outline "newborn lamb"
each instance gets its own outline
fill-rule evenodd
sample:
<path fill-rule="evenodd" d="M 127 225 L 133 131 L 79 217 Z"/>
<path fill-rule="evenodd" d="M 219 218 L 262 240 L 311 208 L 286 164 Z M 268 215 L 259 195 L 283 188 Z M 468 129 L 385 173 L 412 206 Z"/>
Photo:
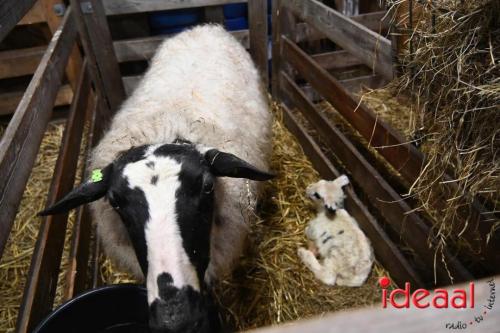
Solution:
<path fill-rule="evenodd" d="M 334 285 L 355 287 L 363 284 L 369 275 L 374 260 L 373 251 L 368 239 L 360 229 L 356 221 L 343 207 L 345 197 L 342 187 L 349 183 L 347 176 L 343 175 L 332 181 L 320 180 L 319 182 L 309 185 L 306 191 L 307 196 L 317 203 L 318 216 L 310 221 L 305 231 L 306 235 L 309 240 L 309 249 L 299 248 L 298 253 L 302 261 L 314 274 L 316 278 L 328 285 Z"/>

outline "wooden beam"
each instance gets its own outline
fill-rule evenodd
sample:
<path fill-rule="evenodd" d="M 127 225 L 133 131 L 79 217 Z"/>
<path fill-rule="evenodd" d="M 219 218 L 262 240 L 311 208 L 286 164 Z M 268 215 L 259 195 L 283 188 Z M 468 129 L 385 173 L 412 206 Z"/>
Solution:
<path fill-rule="evenodd" d="M 108 109 L 106 118 L 110 119 L 112 115 L 119 108 L 125 97 L 125 91 L 122 84 L 120 71 L 114 50 L 107 20 L 104 11 L 102 1 L 98 0 L 71 0 L 70 2 L 75 11 L 74 16 L 77 23 L 84 50 L 89 62 L 89 67 L 92 80 L 96 85 L 96 91 L 100 100 L 104 102 Z"/>
<path fill-rule="evenodd" d="M 27 25 L 45 22 L 46 21 L 45 14 L 42 4 L 40 1 L 36 1 L 30 10 L 24 16 L 18 23 L 17 25 Z"/>
<path fill-rule="evenodd" d="M 249 22 L 250 44 L 250 53 L 260 73 L 261 79 L 264 83 L 264 87 L 268 88 L 268 39 L 267 0 L 248 0 L 248 16 Z"/>
<path fill-rule="evenodd" d="M 76 90 L 79 76 L 79 72 L 82 67 L 82 58 L 78 46 L 75 44 L 72 49 L 72 50 L 66 69 L 65 73 L 68 80 L 73 90 Z M 56 15 L 55 10 L 56 6 L 60 6 L 60 8 L 66 8 L 63 0 L 38 0 L 42 2 L 45 13 L 45 17 L 50 30 L 53 35 L 60 25 L 62 20 L 62 16 Z"/>
<path fill-rule="evenodd" d="M 371 89 L 377 89 L 383 87 L 389 82 L 380 75 L 367 75 L 365 76 L 356 77 L 342 80 L 339 81 L 349 92 L 353 94 L 357 93 L 362 90 L 363 87 L 367 87 Z"/>
<path fill-rule="evenodd" d="M 423 287 L 424 285 L 421 279 L 404 257 L 379 224 L 360 200 L 351 187 L 347 187 L 345 191 L 346 193 L 346 207 L 356 220 L 371 242 L 374 249 L 377 260 L 389 271 L 390 275 L 398 285 L 403 286 L 405 282 L 410 282 L 416 286 Z M 340 174 L 323 153 L 320 148 L 314 140 L 307 132 L 305 128 L 300 124 L 290 110 L 282 104 L 284 121 L 288 129 L 298 140 L 303 150 L 323 179 L 332 179 L 337 178 Z"/>
<path fill-rule="evenodd" d="M 313 26 L 316 30 L 320 31 L 345 50 L 356 56 L 368 66 L 389 80 L 393 79 L 393 70 L 391 44 L 389 40 L 363 26 L 363 25 L 345 16 L 316 0 L 290 0 L 284 2 L 284 6 L 290 9 L 293 13 Z"/>
<path fill-rule="evenodd" d="M 208 6 L 203 9 L 205 22 L 215 23 L 218 24 L 223 25 L 224 23 L 224 18 L 223 7 L 221 6 Z"/>
<path fill-rule="evenodd" d="M 390 225 L 426 264 L 429 269 L 429 276 L 433 275 L 433 270 L 435 266 L 439 285 L 452 283 L 449 278 L 450 273 L 458 281 L 465 281 L 471 279 L 472 275 L 462 266 L 460 262 L 444 249 L 443 253 L 446 263 L 439 262 L 435 263 L 434 257 L 436 248 L 428 245 L 430 231 L 422 219 L 413 210 L 384 179 L 378 172 L 358 151 L 344 135 L 325 117 L 321 114 L 300 89 L 285 73 L 281 73 L 281 82 L 280 86 L 287 99 L 293 102 L 303 115 L 312 125 L 331 150 L 342 162 L 360 187 L 369 198 L 371 202 Z"/>
<path fill-rule="evenodd" d="M 77 208 L 76 215 L 76 219 L 73 226 L 71 242 L 69 252 L 68 267 L 66 275 L 66 288 L 64 292 L 64 301 L 69 300 L 82 292 L 86 289 L 88 278 L 88 268 L 90 252 L 90 247 L 92 223 L 90 212 L 88 206 L 84 205 Z M 85 149 L 85 158 L 82 169 L 81 175 L 81 179 L 87 179 L 89 176 L 87 170 L 87 162 L 89 159 L 91 151 L 95 146 L 98 140 L 99 128 L 96 123 L 97 101 L 94 94 L 89 94 L 89 101 L 87 109 L 87 118 L 90 119 L 90 126 L 87 137 L 87 145 Z"/>
<path fill-rule="evenodd" d="M 211 6 L 215 6 L 234 3 L 246 3 L 248 0 L 171 0 L 167 1 L 149 0 L 143 0 L 139 1 L 135 0 L 103 0 L 103 3 L 106 15 L 118 15 L 135 13 L 146 12 L 160 11 L 178 9 Z"/>
<path fill-rule="evenodd" d="M 348 67 L 361 65 L 364 63 L 356 57 L 352 55 L 346 51 L 342 50 L 340 51 L 336 51 L 328 52 L 312 55 L 312 58 L 322 67 L 327 70 L 340 69 Z"/>
<path fill-rule="evenodd" d="M 46 49 L 46 46 L 40 46 L 36 47 L 2 51 L 0 53 L 0 79 L 10 78 L 33 74 L 35 71 Z"/>
<path fill-rule="evenodd" d="M 0 94 L 0 116 L 8 115 L 14 113 L 14 112 L 22 99 L 24 95 L 24 92 L 12 92 L 10 93 Z M 73 91 L 69 85 L 63 85 L 58 90 L 54 104 L 54 106 L 59 106 L 70 105 L 73 97 Z"/>
<path fill-rule="evenodd" d="M 28 12 L 33 6 L 36 0 L 2 0 L 0 3 L 0 43 L 5 37 Z"/>
<path fill-rule="evenodd" d="M 35 248 L 33 252 L 30 269 L 16 326 L 16 331 L 22 333 L 31 332 L 46 315 L 51 312 L 56 291 L 61 259 L 63 251 L 67 224 L 68 213 L 43 217 Z M 46 207 L 53 205 L 73 188 L 85 121 L 85 117 L 89 99 L 90 81 L 87 70 L 83 69 L 80 76 L 74 98 L 66 124 L 48 196 Z M 71 44 L 67 46 L 68 55 L 71 49 Z"/>
<path fill-rule="evenodd" d="M 416 179 L 420 172 L 424 158 L 421 152 L 412 145 L 408 143 L 393 129 L 379 118 L 362 103 L 360 104 L 356 98 L 345 90 L 341 83 L 332 76 L 296 45 L 286 38 L 284 38 L 284 52 L 283 56 L 313 87 L 316 90 L 328 100 L 339 112 L 363 137 L 369 141 L 370 145 L 376 149 L 391 165 L 407 179 Z"/>
<path fill-rule="evenodd" d="M 352 16 L 349 16 L 349 18 L 356 22 L 377 33 L 385 31 L 389 29 L 390 25 L 388 19 L 383 19 L 386 14 L 386 11 L 378 11 L 380 12 L 375 12 Z M 314 41 L 327 38 L 321 31 L 317 30 L 312 27 L 307 23 L 302 22 L 297 25 L 297 33 L 295 41 L 297 42 L 308 41 Z"/>
<path fill-rule="evenodd" d="M 169 37 L 167 34 L 162 36 L 155 36 L 140 38 L 120 40 L 113 42 L 114 51 L 116 55 L 118 62 L 136 61 L 145 60 L 150 60 L 153 56 L 157 48 L 163 41 Z M 232 31 L 231 33 L 247 50 L 249 47 L 249 30 Z"/>
<path fill-rule="evenodd" d="M 0 143 L 0 187 L 0 209 L 2 216 L 0 223 L 0 258 L 2 253 L 20 202 L 45 130 L 51 115 L 52 108 L 58 92 L 64 69 L 77 33 L 73 21 L 69 19 L 72 10 L 68 10 L 61 26 L 53 37 L 43 58 L 35 73 L 4 134 Z"/>
<path fill-rule="evenodd" d="M 497 332 L 500 325 L 500 306 L 495 306 L 491 309 L 478 310 L 479 305 L 487 304 L 494 292 L 495 285 L 500 281 L 500 275 L 486 279 L 474 281 L 476 307 L 458 310 L 452 307 L 444 309 L 437 309 L 431 306 L 424 309 L 411 306 L 407 309 L 397 309 L 391 306 L 384 308 L 379 304 L 361 309 L 352 309 L 321 315 L 311 319 L 305 319 L 280 325 L 271 326 L 248 331 L 248 333 L 353 333 L 363 332 L 365 333 L 386 332 L 411 333 L 418 332 L 443 332 L 459 330 L 471 332 Z M 470 290 L 470 284 L 449 286 L 447 293 L 454 296 L 454 290 Z M 482 311 L 486 311 L 486 315 L 478 315 Z M 432 296 L 428 296 L 424 302 L 429 301 Z"/>

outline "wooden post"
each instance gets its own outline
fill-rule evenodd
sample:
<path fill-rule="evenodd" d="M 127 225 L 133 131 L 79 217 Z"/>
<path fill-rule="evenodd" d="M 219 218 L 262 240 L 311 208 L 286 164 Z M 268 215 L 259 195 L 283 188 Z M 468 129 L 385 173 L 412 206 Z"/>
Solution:
<path fill-rule="evenodd" d="M 52 34 L 56 31 L 61 23 L 64 12 L 66 10 L 64 2 L 61 0 L 42 0 L 42 4 L 45 15 L 46 21 Z M 73 91 L 75 91 L 78 83 L 79 72 L 82 67 L 82 59 L 77 45 L 74 45 L 66 69 L 66 75 Z"/>
<path fill-rule="evenodd" d="M 250 43 L 250 52 L 260 72 L 262 80 L 267 88 L 268 84 L 268 37 L 267 14 L 267 0 L 248 0 L 248 8 Z"/>
<path fill-rule="evenodd" d="M 0 43 L 5 37 L 15 26 L 24 16 L 30 9 L 34 4 L 36 0 L 2 0 L 0 3 Z"/>
<path fill-rule="evenodd" d="M 125 92 L 123 84 L 121 80 L 121 76 L 113 45 L 102 2 L 97 0 L 69 0 L 74 10 L 74 14 L 86 56 L 89 60 L 89 67 L 92 79 L 96 85 L 96 91 L 98 95 L 104 102 L 108 110 L 107 118 L 110 119 L 112 115 L 118 108 L 125 98 Z"/>

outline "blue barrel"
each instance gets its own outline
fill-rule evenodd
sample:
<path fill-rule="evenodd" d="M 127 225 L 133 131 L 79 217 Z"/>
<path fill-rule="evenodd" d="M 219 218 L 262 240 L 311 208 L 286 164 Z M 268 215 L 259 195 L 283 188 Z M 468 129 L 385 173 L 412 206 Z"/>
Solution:
<path fill-rule="evenodd" d="M 242 18 L 225 19 L 224 24 L 225 22 L 225 27 L 228 31 L 232 31 L 248 29 L 248 19 L 245 17 L 240 17 Z"/>
<path fill-rule="evenodd" d="M 159 29 L 185 27 L 189 26 L 194 25 L 202 21 L 203 17 L 203 12 L 198 8 L 193 9 L 184 9 L 168 11 L 158 12 L 149 14 L 149 22 L 151 30 Z"/>
<path fill-rule="evenodd" d="M 224 17 L 227 19 L 230 19 L 243 17 L 247 17 L 247 5 L 244 3 L 240 4 L 232 4 L 224 5 L 223 8 Z"/>

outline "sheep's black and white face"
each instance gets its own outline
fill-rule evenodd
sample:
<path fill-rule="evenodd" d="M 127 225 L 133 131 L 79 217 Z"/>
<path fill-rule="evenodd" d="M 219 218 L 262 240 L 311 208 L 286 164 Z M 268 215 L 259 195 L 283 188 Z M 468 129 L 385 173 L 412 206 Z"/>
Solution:
<path fill-rule="evenodd" d="M 209 317 L 207 301 L 203 296 L 203 278 L 209 262 L 211 228 L 214 217 L 214 188 L 217 176 L 224 176 L 262 180 L 271 179 L 272 175 L 261 171 L 235 156 L 212 149 L 199 149 L 194 145 L 185 142 L 181 143 L 135 147 L 121 154 L 114 162 L 98 172 L 97 177 L 75 189 L 59 202 L 41 214 L 46 215 L 66 211 L 83 203 L 105 197 L 120 216 L 127 229 L 141 267 L 147 278 L 148 300 L 151 312 L 150 321 L 151 327 L 163 332 L 203 332 L 209 330 Z"/>

